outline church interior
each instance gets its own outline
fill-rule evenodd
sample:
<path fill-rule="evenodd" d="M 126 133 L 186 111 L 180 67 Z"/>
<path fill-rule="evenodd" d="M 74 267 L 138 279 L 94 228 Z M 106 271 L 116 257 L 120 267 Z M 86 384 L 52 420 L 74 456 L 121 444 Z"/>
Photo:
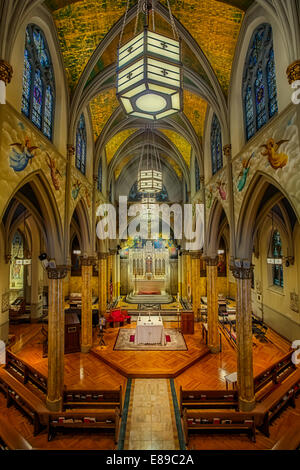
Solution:
<path fill-rule="evenodd" d="M 0 449 L 49 450 L 300 450 L 300 101 L 300 0 L 269 0 L 0 0 L 0 303 Z M 178 219 L 185 228 L 178 232 Z M 200 243 L 190 243 L 193 235 Z"/>

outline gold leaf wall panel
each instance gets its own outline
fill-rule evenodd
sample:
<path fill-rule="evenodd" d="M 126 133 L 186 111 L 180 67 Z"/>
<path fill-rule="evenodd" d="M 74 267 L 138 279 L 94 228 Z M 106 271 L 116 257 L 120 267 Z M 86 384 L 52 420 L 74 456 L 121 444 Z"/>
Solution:
<path fill-rule="evenodd" d="M 227 94 L 230 80 L 231 70 L 236 44 L 244 15 L 243 11 L 237 8 L 216 0 L 170 0 L 171 9 L 174 15 L 190 33 L 198 43 L 210 62 L 216 74 L 225 93 Z M 166 6 L 166 0 L 161 0 L 161 3 Z"/>
<path fill-rule="evenodd" d="M 184 112 L 187 117 L 190 121 L 198 137 L 202 138 L 204 131 L 204 126 L 207 108 L 207 102 L 203 99 L 195 94 L 185 90 L 184 93 Z"/>
<path fill-rule="evenodd" d="M 111 115 L 118 107 L 119 103 L 116 97 L 115 89 L 108 89 L 100 94 L 90 102 L 90 108 L 92 120 L 95 141 L 98 138 Z"/>
<path fill-rule="evenodd" d="M 176 132 L 169 130 L 165 129 L 161 129 L 161 132 L 167 136 L 170 140 L 177 148 L 181 154 L 184 160 L 188 167 L 190 167 L 191 146 L 189 142 L 182 136 Z"/>
<path fill-rule="evenodd" d="M 123 169 L 128 163 L 132 158 L 132 155 L 128 155 L 128 156 L 122 159 L 122 160 L 117 166 L 115 170 L 115 182 L 118 179 Z"/>
<path fill-rule="evenodd" d="M 182 172 L 178 164 L 169 156 L 164 154 L 161 158 L 162 161 L 165 160 L 172 166 L 177 175 L 179 179 L 182 179 Z"/>
<path fill-rule="evenodd" d="M 106 151 L 107 165 L 109 165 L 112 159 L 119 148 L 127 138 L 131 136 L 136 130 L 137 129 L 127 129 L 118 133 L 110 139 L 110 140 L 106 145 Z"/>

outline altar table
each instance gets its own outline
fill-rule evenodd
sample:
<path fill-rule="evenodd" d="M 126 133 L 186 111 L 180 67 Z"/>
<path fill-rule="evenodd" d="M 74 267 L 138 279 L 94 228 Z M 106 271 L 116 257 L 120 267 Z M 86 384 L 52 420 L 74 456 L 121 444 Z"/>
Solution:
<path fill-rule="evenodd" d="M 138 318 L 137 323 L 135 335 L 135 344 L 158 344 L 165 345 L 165 338 L 163 322 L 160 316 L 151 316 L 149 322 L 149 316 L 142 316 Z"/>

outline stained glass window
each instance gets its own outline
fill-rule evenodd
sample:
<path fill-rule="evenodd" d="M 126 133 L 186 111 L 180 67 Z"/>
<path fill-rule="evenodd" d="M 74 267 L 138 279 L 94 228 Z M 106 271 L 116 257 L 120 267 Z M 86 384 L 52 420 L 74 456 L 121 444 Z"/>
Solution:
<path fill-rule="evenodd" d="M 98 168 L 98 173 L 97 188 L 101 193 L 102 189 L 102 160 L 100 160 Z"/>
<path fill-rule="evenodd" d="M 273 232 L 272 242 L 273 254 L 274 258 L 278 258 L 282 257 L 282 244 L 280 234 L 277 230 Z M 282 264 L 274 264 L 276 265 L 272 265 L 273 273 L 273 285 L 277 286 L 282 287 L 284 286 L 283 273 L 283 268 Z"/>
<path fill-rule="evenodd" d="M 76 166 L 84 175 L 86 172 L 87 141 L 86 130 L 85 119 L 83 113 L 82 113 L 79 120 L 77 128 L 76 137 Z"/>
<path fill-rule="evenodd" d="M 47 43 L 43 33 L 36 25 L 31 24 L 27 26 L 26 33 L 24 57 L 23 83 L 22 102 L 22 113 L 28 117 L 43 133 L 48 139 L 52 140 L 53 130 L 55 95 L 55 88 L 53 68 Z"/>
<path fill-rule="evenodd" d="M 278 111 L 277 95 L 276 76 L 275 62 L 273 46 L 272 29 L 269 24 L 262 24 L 254 31 L 249 47 L 244 68 L 243 85 L 243 94 L 245 121 L 246 138 L 248 140 L 274 116 Z"/>
<path fill-rule="evenodd" d="M 222 144 L 221 126 L 217 117 L 215 113 L 213 116 L 211 130 L 211 151 L 212 173 L 213 175 L 223 167 Z"/>
<path fill-rule="evenodd" d="M 196 192 L 200 190 L 200 185 L 201 187 L 200 180 L 200 173 L 199 166 L 196 156 L 195 158 L 195 188 Z"/>

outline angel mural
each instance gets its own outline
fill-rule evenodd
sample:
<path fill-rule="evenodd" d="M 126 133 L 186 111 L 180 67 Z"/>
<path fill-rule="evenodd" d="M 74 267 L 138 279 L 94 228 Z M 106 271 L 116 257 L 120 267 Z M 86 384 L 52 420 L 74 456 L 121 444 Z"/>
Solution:
<path fill-rule="evenodd" d="M 74 184 L 73 182 L 72 190 L 71 194 L 72 194 L 73 199 L 76 200 L 79 194 L 81 187 L 81 182 L 78 180 L 76 180 Z"/>
<path fill-rule="evenodd" d="M 287 155 L 283 153 L 278 154 L 277 152 L 282 144 L 289 141 L 290 140 L 281 140 L 275 143 L 275 139 L 271 138 L 267 141 L 267 143 L 261 146 L 261 148 L 265 148 L 265 151 L 262 151 L 261 154 L 268 157 L 268 160 L 273 169 L 277 170 L 286 166 L 288 162 L 288 155 Z"/>
<path fill-rule="evenodd" d="M 222 200 L 226 200 L 227 198 L 227 194 L 225 189 L 226 183 L 225 183 L 220 180 L 216 183 L 217 190 L 219 191 L 220 196 Z"/>
<path fill-rule="evenodd" d="M 18 142 L 20 143 L 13 143 L 9 145 L 12 149 L 9 157 L 10 161 L 10 166 L 15 172 L 19 172 L 25 170 L 28 164 L 28 163 L 32 164 L 32 160 L 35 156 L 34 152 L 40 147 L 30 145 L 30 141 L 28 137 L 25 137 L 25 143 Z"/>
<path fill-rule="evenodd" d="M 58 177 L 58 176 L 62 177 L 61 173 L 60 172 L 56 167 L 56 163 L 54 158 L 51 158 L 48 152 L 46 152 L 47 160 L 47 164 L 50 170 L 51 178 L 55 189 L 58 190 L 60 189 L 60 183 Z"/>
<path fill-rule="evenodd" d="M 240 193 L 244 188 L 246 184 L 249 171 L 250 171 L 250 164 L 251 160 L 255 154 L 255 152 L 253 152 L 249 158 L 248 160 L 244 159 L 243 158 L 242 165 L 242 169 L 238 177 L 237 188 Z"/>

